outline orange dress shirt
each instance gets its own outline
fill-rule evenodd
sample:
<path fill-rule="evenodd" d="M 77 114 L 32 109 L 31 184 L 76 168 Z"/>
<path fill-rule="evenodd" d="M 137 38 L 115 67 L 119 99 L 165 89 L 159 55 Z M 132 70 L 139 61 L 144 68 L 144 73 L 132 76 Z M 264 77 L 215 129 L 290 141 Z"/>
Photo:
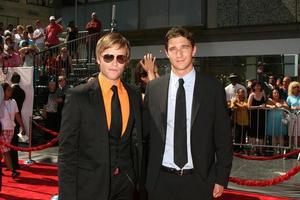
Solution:
<path fill-rule="evenodd" d="M 112 92 L 111 88 L 114 84 L 109 80 L 101 73 L 100 73 L 98 77 L 98 79 L 102 92 L 104 103 L 106 113 L 107 123 L 108 128 L 110 129 L 111 121 L 111 101 L 113 94 L 113 90 Z M 121 107 L 122 117 L 122 135 L 124 134 L 127 127 L 128 119 L 129 119 L 130 107 L 128 94 L 121 81 L 119 79 L 116 85 L 118 89 L 118 94 Z"/>

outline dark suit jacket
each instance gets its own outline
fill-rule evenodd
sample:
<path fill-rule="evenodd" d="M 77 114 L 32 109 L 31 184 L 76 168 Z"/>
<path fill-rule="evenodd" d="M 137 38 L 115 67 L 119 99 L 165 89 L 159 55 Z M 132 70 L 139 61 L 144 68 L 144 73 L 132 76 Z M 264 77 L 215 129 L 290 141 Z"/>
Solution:
<path fill-rule="evenodd" d="M 61 132 L 59 136 L 58 172 L 59 180 L 59 199 L 64 200 L 107 200 L 109 195 L 110 177 L 109 135 L 108 130 L 104 104 L 102 94 L 98 80 L 95 80 L 88 83 L 69 90 L 67 94 L 63 111 L 62 118 Z M 133 149 L 132 154 L 134 164 L 134 168 L 137 178 L 140 172 L 142 145 L 142 141 L 141 96 L 136 90 L 127 84 L 123 83 L 128 93 L 130 105 L 133 111 L 134 121 L 127 126 L 132 126 L 131 139 Z"/>
<path fill-rule="evenodd" d="M 21 113 L 21 111 L 25 98 L 25 93 L 23 89 L 18 85 L 13 85 L 12 88 L 13 89 L 12 98 L 15 99 L 19 110 L 19 113 Z"/>
<path fill-rule="evenodd" d="M 229 116 L 228 115 L 224 89 L 218 81 L 200 74 L 196 71 L 196 75 L 192 107 L 191 130 L 191 150 L 194 167 L 195 172 L 201 182 L 212 186 L 215 182 L 226 187 L 232 164 L 232 145 Z M 147 170 L 146 186 L 149 192 L 154 189 L 160 173 L 161 169 L 165 145 L 166 136 L 167 114 L 168 91 L 170 75 L 166 75 L 149 83 L 146 92 L 145 98 L 144 121 L 145 133 L 149 138 L 149 150 Z"/>

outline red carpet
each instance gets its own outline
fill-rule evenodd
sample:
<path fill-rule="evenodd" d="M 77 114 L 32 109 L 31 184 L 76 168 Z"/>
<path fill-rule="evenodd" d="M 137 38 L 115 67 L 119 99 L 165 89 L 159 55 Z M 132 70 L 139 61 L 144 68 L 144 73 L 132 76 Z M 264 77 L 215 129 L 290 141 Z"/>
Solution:
<path fill-rule="evenodd" d="M 0 200 L 50 200 L 51 196 L 57 193 L 57 168 L 55 165 L 39 164 L 35 164 L 30 166 L 23 166 L 21 170 L 20 169 L 21 175 L 18 179 L 13 180 L 10 175 L 10 171 L 4 171 L 3 183 L 2 190 L 0 193 Z M 239 191 L 227 190 L 223 196 L 218 200 L 292 200 L 287 198 L 272 197 L 263 195 L 255 194 L 248 193 Z"/>
<path fill-rule="evenodd" d="M 39 164 L 35 164 L 30 166 L 22 166 L 20 171 L 21 173 L 20 177 L 14 180 L 10 177 L 11 173 L 12 172 L 3 170 L 3 172 L 5 175 L 3 178 L 2 190 L 0 193 L 0 200 L 49 200 L 53 194 L 57 194 L 58 190 L 57 186 L 58 184 L 57 171 L 57 167 L 54 165 Z"/>

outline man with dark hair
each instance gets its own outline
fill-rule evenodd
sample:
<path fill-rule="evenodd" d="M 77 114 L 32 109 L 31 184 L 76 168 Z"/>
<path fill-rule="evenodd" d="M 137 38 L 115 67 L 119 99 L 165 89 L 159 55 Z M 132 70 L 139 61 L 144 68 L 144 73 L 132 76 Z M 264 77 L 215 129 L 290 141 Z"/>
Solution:
<path fill-rule="evenodd" d="M 12 99 L 14 99 L 16 101 L 19 112 L 22 117 L 22 112 L 21 114 L 23 104 L 25 99 L 25 94 L 24 90 L 20 87 L 19 82 L 20 84 L 21 77 L 18 73 L 14 72 L 11 78 L 12 88 L 13 92 L 12 93 Z M 11 149 L 10 152 L 12 164 L 13 169 L 20 169 L 20 167 L 18 161 L 18 152 L 14 150 Z M 13 140 L 12 138 L 11 144 L 15 146 L 18 146 L 18 135 L 17 135 L 20 131 L 19 129 L 20 127 L 18 123 L 16 123 L 16 127 L 15 125 Z"/>
<path fill-rule="evenodd" d="M 222 196 L 224 189 L 227 185 L 232 164 L 232 144 L 230 126 L 230 121 L 227 109 L 224 88 L 217 80 L 208 77 L 195 71 L 193 64 L 193 57 L 196 53 L 196 48 L 195 43 L 190 32 L 183 28 L 171 28 L 166 35 L 165 52 L 171 63 L 171 73 L 154 80 L 149 83 L 146 90 L 144 115 L 145 136 L 149 137 L 149 153 L 146 183 L 150 200 L 164 200 L 168 199 L 177 200 L 206 200 Z"/>

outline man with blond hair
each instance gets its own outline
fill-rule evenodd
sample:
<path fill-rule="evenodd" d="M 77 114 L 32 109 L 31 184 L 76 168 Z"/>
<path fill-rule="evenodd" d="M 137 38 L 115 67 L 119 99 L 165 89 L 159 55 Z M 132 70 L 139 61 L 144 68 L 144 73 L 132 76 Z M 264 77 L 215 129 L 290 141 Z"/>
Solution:
<path fill-rule="evenodd" d="M 130 58 L 130 46 L 128 40 L 118 33 L 108 33 L 99 40 L 96 48 L 97 62 L 99 65 L 100 73 L 97 79 L 90 81 L 86 84 L 70 89 L 67 94 L 62 116 L 61 134 L 59 136 L 59 143 L 60 147 L 58 157 L 59 175 L 59 199 L 66 200 L 85 200 L 89 199 L 98 200 L 132 200 L 137 179 L 138 180 L 140 172 L 142 148 L 141 95 L 137 92 L 135 88 L 120 80 L 120 78 Z"/>

